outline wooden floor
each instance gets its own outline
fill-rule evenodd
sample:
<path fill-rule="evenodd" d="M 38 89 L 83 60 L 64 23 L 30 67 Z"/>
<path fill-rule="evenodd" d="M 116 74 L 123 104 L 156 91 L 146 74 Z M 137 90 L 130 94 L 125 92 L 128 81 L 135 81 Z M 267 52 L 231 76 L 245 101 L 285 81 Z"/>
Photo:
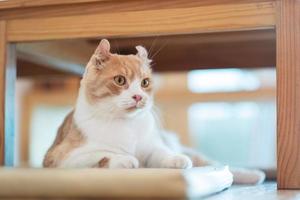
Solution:
<path fill-rule="evenodd" d="M 206 200 L 300 200 L 300 190 L 278 190 L 278 192 L 276 187 L 277 187 L 275 182 L 268 182 L 261 185 L 255 186 L 234 186 L 227 190 L 217 194 L 204 198 Z"/>

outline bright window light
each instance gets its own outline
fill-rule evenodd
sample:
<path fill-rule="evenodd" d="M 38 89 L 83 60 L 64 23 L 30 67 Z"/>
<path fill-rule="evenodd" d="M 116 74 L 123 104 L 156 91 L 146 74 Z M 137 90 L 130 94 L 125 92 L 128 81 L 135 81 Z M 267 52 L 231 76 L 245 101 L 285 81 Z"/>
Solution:
<path fill-rule="evenodd" d="M 210 69 L 208 70 L 193 70 L 188 73 L 188 87 L 192 92 L 197 93 L 221 92 L 247 91 L 252 91 L 256 90 L 261 86 L 259 78 L 256 74 L 248 70 L 236 69 Z"/>
<path fill-rule="evenodd" d="M 198 150 L 210 158 L 219 161 L 224 164 L 228 164 L 234 166 L 261 167 L 268 168 L 275 168 L 276 164 L 275 147 L 276 142 L 275 125 L 276 121 L 275 106 L 275 100 L 269 100 L 267 101 L 228 102 L 201 102 L 191 105 L 188 111 L 189 131 L 191 135 L 191 140 Z"/>

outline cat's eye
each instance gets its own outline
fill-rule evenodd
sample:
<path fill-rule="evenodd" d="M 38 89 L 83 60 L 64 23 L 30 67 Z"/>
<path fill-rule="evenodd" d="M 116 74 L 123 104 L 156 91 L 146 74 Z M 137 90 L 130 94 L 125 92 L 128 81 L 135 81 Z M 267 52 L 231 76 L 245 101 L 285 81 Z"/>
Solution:
<path fill-rule="evenodd" d="M 142 80 L 141 85 L 143 88 L 147 88 L 149 86 L 150 82 L 149 78 L 146 78 Z"/>
<path fill-rule="evenodd" d="M 124 76 L 120 75 L 116 76 L 114 78 L 115 83 L 120 86 L 122 86 L 126 84 L 126 78 Z"/>

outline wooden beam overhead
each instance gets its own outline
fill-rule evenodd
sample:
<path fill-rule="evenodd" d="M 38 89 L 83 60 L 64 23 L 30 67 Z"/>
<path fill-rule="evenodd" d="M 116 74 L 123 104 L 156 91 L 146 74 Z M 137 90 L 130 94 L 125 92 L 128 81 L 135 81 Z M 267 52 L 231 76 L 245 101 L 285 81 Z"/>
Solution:
<path fill-rule="evenodd" d="M 45 7 L 49 8 L 51 6 L 63 6 L 65 5 L 70 6 L 86 4 L 97 3 L 106 3 L 110 4 L 115 2 L 115 0 L 45 0 L 41 1 L 37 0 L 17 0 L 9 1 L 5 0 L 0 2 L 0 10 L 12 9 L 23 8 L 39 7 L 40 8 Z M 193 2 L 194 4 L 199 5 L 207 5 L 222 4 L 230 3 L 233 1 L 223 0 L 202 0 L 197 2 Z M 184 1 L 176 0 L 171 0 L 175 3 L 168 6 L 172 8 L 179 5 L 190 5 Z M 134 2 L 134 4 L 129 5 L 133 5 L 139 2 L 139 5 L 142 6 L 148 0 L 131 0 L 131 2 L 127 2 L 127 4 L 130 3 Z M 150 7 L 160 7 L 166 3 L 162 3 L 167 1 L 167 5 L 168 4 L 170 0 L 166 0 L 162 2 L 155 2 L 156 5 L 152 4 L 148 4 L 153 6 Z M 262 0 L 260 0 L 240 0 L 239 3 L 258 2 Z M 118 2 L 118 4 L 122 4 L 125 2 Z M 127 8 L 130 9 L 134 9 L 132 8 Z M 269 0 L 264 0 L 267 1 Z"/>
<path fill-rule="evenodd" d="M 15 0 L 11 1 L 4 1 L 0 3 L 0 9 L 20 8 L 35 7 L 57 5 L 71 4 L 84 3 L 105 1 L 103 0 L 45 0 L 41 1 L 23 0 Z"/>
<path fill-rule="evenodd" d="M 211 6 L 219 4 L 232 4 L 237 2 L 233 0 L 203 0 L 199 1 L 195 0 L 171 0 L 157 1 L 153 2 L 148 0 L 134 0 L 126 1 L 126 0 L 115 2 L 115 0 L 75 0 L 73 1 L 69 0 L 55 1 L 45 0 L 41 1 L 21 0 L 15 0 L 13 1 L 0 1 L 0 19 L 10 20 L 14 19 L 37 18 L 35 17 L 43 18 L 64 16 L 85 15 L 89 15 L 95 13 L 112 13 L 132 11 L 160 10 L 169 9 L 187 8 L 192 7 L 207 6 Z M 239 0 L 238 4 L 256 3 L 267 2 L 274 2 L 274 0 Z M 21 4 L 16 1 L 27 1 Z"/>
<path fill-rule="evenodd" d="M 63 10 L 59 11 L 61 16 L 38 18 L 20 18 L 7 20 L 7 34 L 9 42 L 14 42 L 46 40 L 69 38 L 116 37 L 160 35 L 213 32 L 259 29 L 270 29 L 274 28 L 275 22 L 275 10 L 274 1 L 242 1 L 238 3 L 235 1 L 221 1 L 217 4 L 208 3 L 203 5 L 198 5 L 196 1 L 188 1 L 188 6 L 177 8 L 164 8 L 162 12 L 160 7 L 149 6 L 149 9 L 139 10 L 120 11 L 118 6 L 116 9 L 109 8 L 115 12 L 103 12 L 91 13 L 83 15 L 79 13 L 73 15 L 65 16 Z M 150 1 L 143 2 L 148 5 L 154 4 Z M 167 6 L 175 3 L 169 0 Z"/>
<path fill-rule="evenodd" d="M 39 64 L 34 63 L 26 60 L 18 59 L 17 62 L 17 77 L 20 78 L 25 78 L 23 77 L 30 78 L 45 78 L 55 77 L 60 76 L 58 77 L 64 76 L 62 77 L 71 76 L 75 76 L 72 73 L 59 70 L 50 66 L 46 66 Z M 76 74 L 75 74 L 75 75 L 79 76 Z"/>
<path fill-rule="evenodd" d="M 158 72 L 167 71 L 185 71 L 193 69 L 226 68 L 234 67 L 238 68 L 275 67 L 276 48 L 275 35 L 275 30 L 259 30 L 257 31 L 248 31 L 200 34 L 166 36 L 152 37 L 124 38 L 116 38 L 110 39 L 113 53 L 128 54 L 136 54 L 135 46 L 139 45 L 143 45 L 149 50 L 150 56 L 153 60 L 153 69 Z M 18 58 L 23 61 L 18 63 L 19 74 L 30 76 L 30 69 L 34 70 L 39 66 L 44 66 L 37 72 L 32 72 L 34 76 L 40 74 L 44 71 L 53 75 L 62 73 L 69 74 L 81 75 L 87 62 L 100 41 L 98 40 L 87 40 L 72 40 L 28 43 L 18 44 Z M 29 67 L 31 62 L 34 67 Z M 26 68 L 22 69 L 23 64 Z"/>
<path fill-rule="evenodd" d="M 36 65 L 40 65 L 45 66 L 57 71 L 66 72 L 77 75 L 82 75 L 84 71 L 84 68 L 90 56 L 94 50 L 89 44 L 82 40 L 68 40 L 64 41 L 59 41 L 61 42 L 55 41 L 50 42 L 28 43 L 25 44 L 23 43 L 17 45 L 18 58 L 25 61 L 33 63 Z"/>
<path fill-rule="evenodd" d="M 127 54 L 135 54 L 136 52 L 135 46 L 142 45 L 146 47 L 149 51 L 150 56 L 153 60 L 153 68 L 157 71 L 178 71 L 196 69 L 223 68 L 227 68 L 231 67 L 242 68 L 274 67 L 276 63 L 276 35 L 274 30 L 259 30 L 255 31 L 248 31 L 230 32 L 216 33 L 198 34 L 182 35 L 166 36 L 150 37 L 128 38 L 115 38 L 111 39 L 112 51 L 116 53 Z M 96 47 L 100 40 L 91 40 L 90 42 Z"/>

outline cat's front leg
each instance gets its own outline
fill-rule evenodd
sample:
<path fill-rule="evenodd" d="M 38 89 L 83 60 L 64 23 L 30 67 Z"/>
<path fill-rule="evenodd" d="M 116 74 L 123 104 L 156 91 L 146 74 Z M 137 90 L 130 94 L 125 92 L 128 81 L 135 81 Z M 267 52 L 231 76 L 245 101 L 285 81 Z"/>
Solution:
<path fill-rule="evenodd" d="M 174 152 L 166 147 L 164 146 L 158 146 L 154 148 L 151 153 L 148 160 L 146 162 L 148 167 L 170 168 L 187 169 L 192 167 L 192 162 L 190 158 L 182 154 Z"/>
<path fill-rule="evenodd" d="M 138 168 L 139 166 L 139 161 L 134 156 L 128 155 L 122 155 L 116 154 L 109 159 L 108 164 L 108 168 L 112 168 L 116 169 L 121 168 Z"/>
<path fill-rule="evenodd" d="M 103 151 L 92 150 L 88 148 L 84 149 L 85 148 L 79 148 L 75 150 L 68 157 L 60 163 L 59 167 L 66 168 L 84 168 L 89 167 L 98 168 L 138 168 L 139 164 L 138 160 L 134 157 L 130 155 L 124 155 L 116 153 Z"/>

